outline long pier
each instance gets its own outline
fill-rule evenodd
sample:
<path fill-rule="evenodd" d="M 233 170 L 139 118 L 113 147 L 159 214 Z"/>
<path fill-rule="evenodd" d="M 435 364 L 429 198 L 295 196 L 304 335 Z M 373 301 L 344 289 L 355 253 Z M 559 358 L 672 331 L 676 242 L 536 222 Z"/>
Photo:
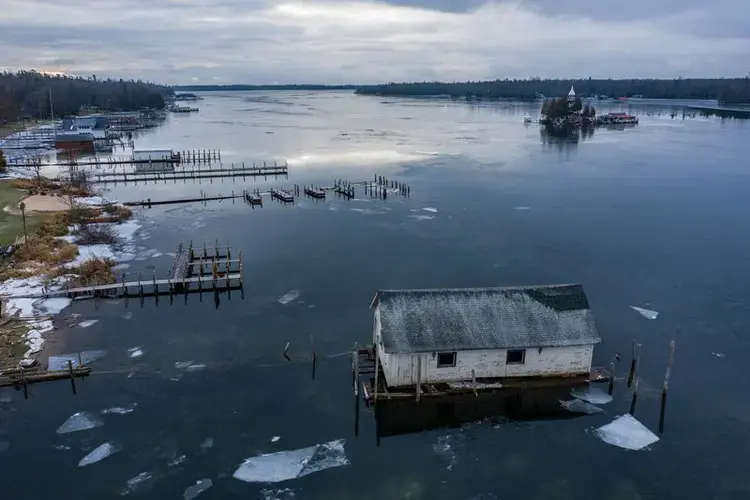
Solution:
<path fill-rule="evenodd" d="M 48 290 L 43 293 L 11 296 L 15 298 L 49 298 L 53 297 L 86 298 L 105 297 L 109 298 L 132 297 L 140 297 L 210 292 L 218 292 L 228 290 L 243 289 L 243 268 L 241 250 L 237 253 L 237 258 L 233 259 L 231 250 L 228 246 L 224 247 L 215 246 L 210 250 L 204 245 L 202 252 L 194 249 L 191 243 L 187 249 L 180 243 L 174 261 L 166 279 L 157 279 L 155 273 L 151 279 L 142 279 L 139 272 L 137 279 L 130 279 L 123 273 L 120 281 L 106 284 L 76 287 L 68 287 L 58 290 Z"/>
<path fill-rule="evenodd" d="M 115 172 L 96 174 L 90 182 L 95 183 L 116 183 L 151 182 L 163 182 L 193 179 L 206 179 L 236 177 L 269 177 L 288 176 L 288 164 L 279 164 L 248 167 L 231 168 L 205 169 L 205 168 L 175 171 L 155 172 Z"/>
<path fill-rule="evenodd" d="M 235 194 L 233 191 L 231 195 L 223 195 L 207 196 L 204 192 L 198 197 L 181 198 L 166 200 L 153 200 L 150 198 L 146 199 L 147 200 L 123 202 L 123 205 L 128 206 L 144 206 L 150 208 L 155 205 L 162 205 L 186 203 L 197 202 L 218 201 L 230 199 L 243 198 L 244 194 Z"/>

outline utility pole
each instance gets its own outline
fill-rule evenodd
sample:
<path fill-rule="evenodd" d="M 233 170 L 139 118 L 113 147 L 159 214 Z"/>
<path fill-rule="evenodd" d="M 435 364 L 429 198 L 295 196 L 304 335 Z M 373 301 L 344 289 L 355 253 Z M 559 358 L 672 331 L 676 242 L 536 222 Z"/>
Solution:
<path fill-rule="evenodd" d="M 24 202 L 19 203 L 19 207 L 22 213 L 23 226 L 24 232 L 24 243 L 28 245 L 27 230 L 26 224 L 25 209 L 26 207 Z"/>

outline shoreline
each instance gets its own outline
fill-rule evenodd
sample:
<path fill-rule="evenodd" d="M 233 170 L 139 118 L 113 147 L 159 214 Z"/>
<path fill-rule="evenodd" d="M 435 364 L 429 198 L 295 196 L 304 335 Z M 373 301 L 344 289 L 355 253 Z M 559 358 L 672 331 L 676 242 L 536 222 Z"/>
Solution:
<path fill-rule="evenodd" d="M 87 262 L 95 260 L 108 261 L 116 265 L 136 258 L 135 236 L 142 226 L 131 219 L 119 222 L 101 223 L 96 226 L 110 226 L 120 241 L 116 244 L 77 244 L 78 236 L 72 233 L 76 226 L 69 226 L 67 234 L 54 238 L 76 245 L 77 251 L 73 258 L 50 267 L 26 268 L 33 273 L 26 277 L 8 278 L 0 282 L 0 295 L 2 310 L 3 330 L 0 331 L 7 350 L 0 358 L 3 367 L 11 367 L 25 360 L 34 360 L 32 364 L 41 364 L 65 346 L 65 337 L 74 325 L 60 323 L 61 313 L 71 305 L 73 300 L 66 297 L 40 298 L 30 299 L 13 297 L 33 293 L 41 293 L 45 290 L 59 290 L 79 276 L 74 270 Z M 98 196 L 72 198 L 75 203 L 89 207 L 100 207 L 111 203 Z M 50 214 L 60 213 L 65 211 L 46 211 Z M 64 269 L 72 269 L 69 274 Z"/>

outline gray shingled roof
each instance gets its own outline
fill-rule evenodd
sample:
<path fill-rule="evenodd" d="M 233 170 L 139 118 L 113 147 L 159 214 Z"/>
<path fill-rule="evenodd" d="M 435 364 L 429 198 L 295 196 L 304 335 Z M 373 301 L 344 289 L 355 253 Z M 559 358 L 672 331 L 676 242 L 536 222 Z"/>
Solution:
<path fill-rule="evenodd" d="M 545 286 L 459 289 L 407 290 L 382 290 L 377 293 L 372 305 L 380 304 L 381 334 L 386 352 L 403 353 L 462 350 L 549 347 L 592 344 L 600 341 L 589 305 L 581 285 L 551 285 Z"/>

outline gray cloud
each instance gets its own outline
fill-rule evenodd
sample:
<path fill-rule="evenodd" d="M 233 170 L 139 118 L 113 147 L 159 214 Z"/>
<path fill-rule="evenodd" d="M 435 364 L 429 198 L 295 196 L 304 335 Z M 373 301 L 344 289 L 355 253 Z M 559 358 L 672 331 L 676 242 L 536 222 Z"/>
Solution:
<path fill-rule="evenodd" d="M 0 47 L 0 67 L 8 69 L 36 69 L 72 73 L 144 78 L 162 82 L 281 83 L 289 82 L 360 83 L 430 79 L 453 80 L 513 77 L 618 77 L 729 76 L 746 74 L 750 67 L 750 20 L 738 10 L 740 0 L 715 0 L 710 6 L 696 0 L 632 0 L 624 9 L 596 0 L 527 0 L 511 3 L 486 3 L 479 0 L 391 0 L 387 2 L 334 0 L 324 1 L 276 0 L 0 0 Z"/>

